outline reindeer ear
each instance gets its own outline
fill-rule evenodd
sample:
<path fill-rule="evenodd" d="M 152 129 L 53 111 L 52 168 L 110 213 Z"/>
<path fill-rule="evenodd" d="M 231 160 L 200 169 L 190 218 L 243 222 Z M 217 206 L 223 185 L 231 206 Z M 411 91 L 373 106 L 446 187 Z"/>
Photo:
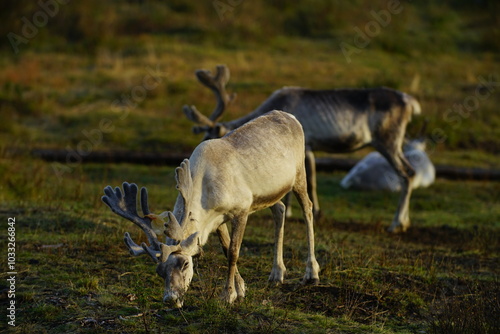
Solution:
<path fill-rule="evenodd" d="M 180 166 L 175 169 L 175 177 L 177 184 L 177 188 L 181 194 L 184 201 L 185 207 L 191 199 L 192 187 L 192 181 L 190 169 L 190 164 L 189 159 L 184 159 Z M 184 212 L 188 212 L 188 211 L 186 206 Z"/>
<path fill-rule="evenodd" d="M 180 194 L 182 199 L 182 215 L 179 220 L 184 230 L 186 228 L 186 223 L 188 216 L 187 216 L 191 210 L 190 206 L 191 206 L 193 187 L 193 181 L 191 176 L 189 159 L 184 159 L 180 166 L 175 169 L 175 178 L 177 183 L 176 187 Z M 183 238 L 177 240 L 184 240 L 184 236 Z"/>
<path fill-rule="evenodd" d="M 165 226 L 164 234 L 170 238 L 179 241 L 183 239 L 183 230 L 181 226 L 172 212 L 169 211 L 168 214 L 169 221 L 163 225 Z"/>
<path fill-rule="evenodd" d="M 198 232 L 194 232 L 196 233 L 191 234 L 187 239 L 181 242 L 180 247 L 182 250 L 182 252 L 188 254 L 192 256 L 198 253 L 199 251 Z"/>
<path fill-rule="evenodd" d="M 170 254 L 178 251 L 181 250 L 181 246 L 179 245 L 174 245 L 170 246 L 162 243 L 160 246 L 161 248 L 161 255 L 160 259 L 162 263 L 166 261 L 170 255 Z"/>

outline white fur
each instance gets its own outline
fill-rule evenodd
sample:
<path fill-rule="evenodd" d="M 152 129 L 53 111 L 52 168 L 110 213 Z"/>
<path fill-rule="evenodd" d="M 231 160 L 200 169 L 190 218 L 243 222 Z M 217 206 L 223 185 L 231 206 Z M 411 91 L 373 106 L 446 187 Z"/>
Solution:
<path fill-rule="evenodd" d="M 314 240 L 312 204 L 308 197 L 304 162 L 305 156 L 304 134 L 301 125 L 293 115 L 279 111 L 272 111 L 246 124 L 221 138 L 202 142 L 176 171 L 177 187 L 180 192 L 173 211 L 172 221 L 166 223 L 169 234 L 182 235 L 187 240 L 196 234 L 197 244 L 201 246 L 206 243 L 210 233 L 217 231 L 224 249 L 228 257 L 228 275 L 225 289 L 222 294 L 223 300 L 230 303 L 245 296 L 245 285 L 238 272 L 236 265 L 248 215 L 255 211 L 272 207 L 275 224 L 275 247 L 273 268 L 269 280 L 282 283 L 286 270 L 283 260 L 284 205 L 280 200 L 287 192 L 294 191 L 302 206 L 307 228 L 309 251 L 304 282 L 313 284 L 319 280 L 319 267 L 314 255 Z M 176 304 L 183 299 L 180 292 L 172 293 L 171 290 L 182 291 L 175 286 L 188 286 L 188 283 L 171 279 L 165 296 L 175 298 Z M 192 247 L 194 240 L 189 242 L 181 241 L 180 254 L 187 256 L 195 256 L 200 247 Z M 232 232 L 229 238 L 226 222 L 232 223 Z M 177 279 L 188 280 L 192 277 L 177 275 Z"/>
<path fill-rule="evenodd" d="M 346 188 L 369 190 L 386 190 L 395 192 L 401 190 L 401 181 L 394 169 L 379 152 L 371 152 L 356 164 L 341 181 L 341 187 Z M 415 175 L 411 184 L 413 189 L 420 187 L 427 187 L 433 183 L 435 179 L 435 168 L 425 152 L 425 145 L 422 141 L 414 140 L 404 147 L 404 155 L 415 171 Z"/>

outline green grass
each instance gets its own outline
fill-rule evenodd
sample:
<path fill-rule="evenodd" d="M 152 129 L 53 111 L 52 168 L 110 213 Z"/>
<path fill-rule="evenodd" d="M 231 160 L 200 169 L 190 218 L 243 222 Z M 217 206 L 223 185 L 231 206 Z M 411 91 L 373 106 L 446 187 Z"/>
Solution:
<path fill-rule="evenodd" d="M 242 302 L 229 306 L 220 302 L 218 296 L 224 284 L 226 263 L 215 235 L 211 236 L 197 265 L 195 277 L 182 310 L 167 309 L 161 304 L 162 280 L 155 274 L 154 265 L 147 257 L 132 258 L 122 242 L 123 232 L 130 231 L 135 239 L 144 240 L 139 230 L 130 223 L 111 213 L 100 200 L 103 188 L 109 184 L 116 186 L 127 180 L 149 188 L 152 211 L 158 212 L 172 207 L 176 194 L 172 167 L 161 167 L 130 165 L 83 165 L 62 180 L 58 180 L 49 163 L 28 158 L 23 160 L 4 157 L 0 164 L 2 170 L 1 220 L 16 216 L 18 326 L 9 330 L 14 333 L 35 332 L 59 333 L 72 332 L 188 332 L 299 333 L 303 332 L 410 333 L 423 330 L 439 334 L 463 316 L 461 304 L 480 316 L 480 320 L 461 323 L 462 328 L 489 328 L 491 317 L 498 317 L 498 309 L 484 307 L 498 301 L 493 296 L 498 295 L 499 228 L 498 185 L 486 182 L 453 182 L 439 179 L 431 188 L 414 190 L 411 208 L 412 227 L 406 234 L 394 236 L 385 233 L 397 203 L 396 194 L 342 190 L 338 184 L 342 174 L 319 174 L 319 194 L 324 216 L 316 225 L 316 253 L 322 270 L 320 286 L 303 286 L 299 284 L 304 271 L 306 252 L 305 229 L 297 210 L 286 226 L 284 255 L 288 275 L 282 287 L 267 286 L 267 277 L 271 269 L 273 225 L 270 212 L 264 211 L 251 215 L 242 248 L 239 267 L 248 287 L 247 297 Z M 31 185 L 10 180 L 15 169 L 19 180 L 32 179 Z"/>
<path fill-rule="evenodd" d="M 188 151 L 197 145 L 202 138 L 191 134 L 191 124 L 182 114 L 183 104 L 194 104 L 207 115 L 215 105 L 212 93 L 196 82 L 193 73 L 198 68 L 213 68 L 216 63 L 227 63 L 233 73 L 228 89 L 239 94 L 223 119 L 228 120 L 244 115 L 254 109 L 274 90 L 285 85 L 297 85 L 320 88 L 391 85 L 382 78 L 399 78 L 400 84 L 393 87 L 408 91 L 417 72 L 421 78 L 420 88 L 414 93 L 422 103 L 423 117 L 415 117 L 408 127 L 408 136 L 416 136 L 424 119 L 428 119 L 429 152 L 436 163 L 450 163 L 467 166 L 498 167 L 498 143 L 500 139 L 498 114 L 495 109 L 499 102 L 498 94 L 494 92 L 465 118 L 450 110 L 456 104 L 461 104 L 474 94 L 474 87 L 480 84 L 479 77 L 487 77 L 498 72 L 498 64 L 493 60 L 481 59 L 465 54 L 457 60 L 446 55 L 435 55 L 432 64 L 374 50 L 363 53 L 356 67 L 346 65 L 342 56 L 335 53 L 324 59 L 332 50 L 322 50 L 321 43 L 303 40 L 304 47 L 320 49 L 318 53 L 312 54 L 310 63 L 304 64 L 298 49 L 283 55 L 266 49 L 237 51 L 239 55 L 234 60 L 234 52 L 222 49 L 195 59 L 184 59 L 194 46 L 179 41 L 175 50 L 166 50 L 167 57 L 162 57 L 161 45 L 174 42 L 165 38 L 150 37 L 149 43 L 155 46 L 156 61 L 152 62 L 148 55 L 119 56 L 121 65 L 117 68 L 99 65 L 99 56 L 92 57 L 69 54 L 22 54 L 21 60 L 6 65 L 0 80 L 0 94 L 0 112 L 5 120 L 0 137 L 2 148 L 28 151 L 34 148 L 55 148 L 90 151 L 103 150 Z M 144 77 L 148 75 L 146 66 L 157 66 L 164 75 L 161 83 L 144 97 L 129 104 L 124 96 L 130 96 L 136 87 L 141 87 Z M 50 68 L 54 57 L 62 58 L 63 67 L 70 63 L 75 64 L 66 71 L 54 73 Z M 433 73 L 435 64 L 446 64 L 451 61 L 455 63 L 452 67 L 445 67 L 438 73 Z M 25 78 L 18 73 L 31 66 L 31 76 Z M 105 75 L 108 83 L 92 83 Z M 86 133 L 100 133 L 93 142 Z M 469 75 L 460 69 L 465 66 L 470 69 Z M 89 63 L 98 65 L 89 70 Z M 274 61 L 280 59 L 279 67 Z"/>
<path fill-rule="evenodd" d="M 116 32 L 116 45 L 104 41 L 92 52 L 74 52 L 71 41 L 66 49 L 41 48 L 42 39 L 35 39 L 28 49 L 15 56 L 7 49 L 0 50 L 3 56 L 0 74 L 0 114 L 5 121 L 0 124 L 0 142 L 2 148 L 28 151 L 35 147 L 69 148 L 75 150 L 89 138 L 83 133 L 100 129 L 101 120 L 110 120 L 112 129 L 102 133 L 102 139 L 92 146 L 92 150 L 188 151 L 197 145 L 202 137 L 190 134 L 191 123 L 182 114 L 183 104 L 194 104 L 206 115 L 212 110 L 215 102 L 212 93 L 195 81 L 194 70 L 201 68 L 213 69 L 219 63 L 228 64 L 232 75 L 227 89 L 239 95 L 224 117 L 225 121 L 250 113 L 275 90 L 285 85 L 297 85 L 320 89 L 327 88 L 388 86 L 414 94 L 422 104 L 423 116 L 414 118 L 408 129 L 409 136 L 416 136 L 424 119 L 428 119 L 429 150 L 437 163 L 452 163 L 466 166 L 497 167 L 500 120 L 496 107 L 500 103 L 497 84 L 500 67 L 493 45 L 489 48 L 474 47 L 474 38 L 467 35 L 454 36 L 454 31 L 471 29 L 470 33 L 478 39 L 492 30 L 488 24 L 489 14 L 484 11 L 467 9 L 465 4 L 451 8 L 429 4 L 416 5 L 407 4 L 411 10 L 403 17 L 398 17 L 348 64 L 339 48 L 340 42 L 354 39 L 354 27 L 363 27 L 369 18 L 369 8 L 348 6 L 336 9 L 341 17 L 352 18 L 352 23 L 334 23 L 324 18 L 331 27 L 326 37 L 316 36 L 313 28 L 303 28 L 308 34 L 270 30 L 265 39 L 255 31 L 249 39 L 241 25 L 261 10 L 263 15 L 272 15 L 276 9 L 259 4 L 241 7 L 239 20 L 222 23 L 215 19 L 212 6 L 188 9 L 204 13 L 200 22 L 212 22 L 220 32 L 237 34 L 237 46 L 219 45 L 210 28 L 206 27 L 203 44 L 174 29 L 175 33 L 134 35 Z M 142 87 L 151 67 L 158 70 L 159 81 L 157 86 L 129 103 L 134 90 Z M 426 39 L 430 35 L 437 39 L 436 28 L 455 42 L 454 47 L 428 51 L 440 43 Z M 394 43 L 406 46 L 408 52 L 398 52 L 380 45 L 387 38 L 395 38 Z M 298 4 L 295 12 L 291 10 L 275 24 L 297 21 L 291 18 L 307 8 Z M 477 91 L 486 96 L 471 106 L 472 110 L 459 113 L 456 108 L 474 102 Z M 318 1 L 317 11 L 327 5 L 322 1 Z M 460 43 L 466 43 L 471 49 L 460 49 Z M 482 86 L 483 79 L 490 82 L 488 89 Z M 120 20 L 132 19 L 124 13 Z M 312 50 L 304 60 L 304 50 Z M 416 40 L 406 40 L 411 36 Z"/>

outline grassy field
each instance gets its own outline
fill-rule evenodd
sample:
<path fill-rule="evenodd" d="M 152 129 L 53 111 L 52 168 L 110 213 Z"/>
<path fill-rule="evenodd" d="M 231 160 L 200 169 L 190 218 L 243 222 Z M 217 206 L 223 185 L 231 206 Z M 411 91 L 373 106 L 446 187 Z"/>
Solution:
<path fill-rule="evenodd" d="M 407 234 L 394 236 L 385 233 L 397 201 L 396 195 L 384 193 L 345 191 L 338 185 L 342 174 L 321 174 L 319 194 L 325 217 L 316 224 L 316 250 L 321 269 L 321 285 L 304 287 L 299 283 L 305 267 L 306 248 L 305 227 L 298 216 L 288 220 L 285 231 L 285 263 L 288 269 L 286 283 L 280 287 L 268 286 L 267 279 L 272 263 L 273 226 L 270 212 L 266 211 L 251 216 L 243 243 L 239 267 L 248 287 L 247 299 L 232 306 L 223 305 L 217 298 L 225 281 L 226 261 L 215 236 L 210 239 L 197 263 L 195 276 L 183 309 L 167 309 L 161 304 L 162 281 L 155 273 L 155 266 L 147 257 L 132 258 L 122 242 L 123 232 L 130 231 L 135 239 L 145 240 L 140 231 L 130 223 L 111 213 L 100 201 L 103 187 L 108 184 L 115 186 L 126 180 L 148 188 L 153 212 L 171 208 L 175 199 L 173 168 L 130 165 L 84 165 L 63 183 L 59 183 L 49 164 L 29 159 L 20 161 L 3 158 L 2 163 L 2 182 L 23 195 L 3 192 L 0 211 L 3 222 L 9 217 L 16 217 L 17 316 L 15 328 L 9 328 L 14 333 L 119 332 L 123 333 L 198 332 L 215 333 L 256 332 L 299 333 L 303 332 L 360 333 L 366 332 L 385 333 L 493 333 L 500 312 L 499 297 L 499 186 L 493 183 L 437 181 L 433 187 L 415 191 L 412 203 L 413 226 Z"/>
<path fill-rule="evenodd" d="M 2 269 L 0 307 L 3 311 L 0 329 L 15 333 L 264 333 L 497 333 L 500 314 L 499 270 L 500 266 L 500 185 L 494 182 L 437 180 L 430 188 L 414 190 L 411 205 L 412 228 L 402 236 L 385 233 L 397 206 L 398 194 L 342 190 L 338 183 L 344 174 L 319 174 L 319 197 L 324 216 L 316 224 L 316 250 L 321 269 L 319 286 L 299 285 L 305 266 L 305 227 L 297 213 L 285 226 L 285 263 L 288 269 L 285 284 L 276 288 L 266 283 L 272 264 L 273 225 L 269 209 L 250 217 L 238 266 L 248 288 L 246 300 L 228 307 L 217 299 L 225 280 L 226 261 L 215 236 L 211 237 L 196 265 L 195 275 L 183 309 L 168 309 L 161 303 L 162 282 L 149 258 L 131 258 L 122 241 L 124 231 L 130 231 L 135 239 L 144 239 L 137 227 L 112 213 L 100 200 L 106 185 L 118 186 L 126 180 L 148 188 L 153 213 L 171 209 L 177 195 L 172 166 L 150 166 L 126 164 L 81 164 L 78 159 L 94 151 L 189 152 L 202 138 L 191 133 L 191 123 L 182 115 L 183 104 L 193 104 L 207 114 L 214 106 L 213 94 L 197 82 L 193 72 L 200 68 L 214 69 L 216 64 L 228 64 L 232 76 L 227 89 L 238 94 L 223 120 L 242 116 L 255 108 L 276 89 L 289 84 L 318 88 L 390 86 L 418 97 L 424 114 L 414 118 L 407 131 L 410 137 L 415 136 L 428 118 L 428 150 L 433 163 L 499 169 L 500 137 L 499 2 L 483 1 L 481 6 L 465 1 L 403 3 L 403 8 L 348 59 L 339 47 L 344 43 L 355 45 L 356 31 L 377 22 L 373 14 L 389 8 L 386 1 L 358 0 L 348 4 L 323 0 L 295 2 L 225 1 L 192 4 L 186 1 L 112 1 L 112 5 L 95 0 L 58 6 L 58 10 L 31 38 L 23 33 L 23 25 L 44 10 L 37 2 L 7 2 L 0 4 L 1 36 L 14 33 L 28 40 L 15 49 L 6 37 L 0 48 L 0 207 L 2 256 L 7 257 L 9 218 L 16 218 L 16 328 L 7 324 L 9 270 Z M 51 163 L 34 158 L 30 151 L 37 148 L 69 149 L 66 163 Z M 367 149 L 351 155 L 360 158 Z"/>

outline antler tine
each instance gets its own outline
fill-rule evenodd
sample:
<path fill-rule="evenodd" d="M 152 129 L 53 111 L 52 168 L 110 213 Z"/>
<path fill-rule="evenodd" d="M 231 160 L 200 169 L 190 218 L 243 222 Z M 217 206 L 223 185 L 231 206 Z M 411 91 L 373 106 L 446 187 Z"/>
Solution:
<path fill-rule="evenodd" d="M 225 86 L 229 80 L 230 76 L 230 72 L 228 67 L 224 65 L 216 65 L 216 74 L 212 77 L 210 70 L 197 70 L 196 75 L 199 81 L 204 85 L 211 89 L 214 93 L 216 97 L 217 101 L 217 105 L 213 112 L 208 118 L 215 123 L 221 118 L 224 111 L 231 101 L 235 99 L 235 94 L 228 95 L 225 89 Z"/>
<path fill-rule="evenodd" d="M 150 217 L 142 217 L 138 215 L 136 205 L 138 188 L 136 184 L 130 184 L 124 181 L 123 186 L 123 196 L 121 189 L 117 186 L 113 191 L 112 187 L 108 186 L 104 189 L 105 196 L 102 197 L 102 201 L 115 213 L 132 222 L 142 229 L 146 236 L 150 245 L 149 247 L 144 243 L 139 246 L 132 240 L 129 233 L 125 233 L 124 239 L 125 243 L 132 255 L 140 255 L 146 253 L 152 257 L 156 263 L 161 255 L 161 247 L 156 234 L 152 228 Z M 141 190 L 141 207 L 144 214 L 149 214 L 147 195 L 147 190 L 143 187 Z"/>
<path fill-rule="evenodd" d="M 141 208 L 144 215 L 149 215 L 150 213 L 148 203 L 148 198 L 147 189 L 144 187 L 142 187 L 141 190 Z"/>
<path fill-rule="evenodd" d="M 136 244 L 132 239 L 129 233 L 127 232 L 125 232 L 124 239 L 124 241 L 131 254 L 132 255 L 136 256 L 147 253 L 146 252 L 146 251 L 143 247 Z"/>
<path fill-rule="evenodd" d="M 194 105 L 192 106 L 184 105 L 183 107 L 183 111 L 188 119 L 197 124 L 204 125 L 204 126 L 193 127 L 193 132 L 196 134 L 206 131 L 207 127 L 210 128 L 215 126 L 215 122 L 211 120 L 200 112 L 198 111 Z"/>

